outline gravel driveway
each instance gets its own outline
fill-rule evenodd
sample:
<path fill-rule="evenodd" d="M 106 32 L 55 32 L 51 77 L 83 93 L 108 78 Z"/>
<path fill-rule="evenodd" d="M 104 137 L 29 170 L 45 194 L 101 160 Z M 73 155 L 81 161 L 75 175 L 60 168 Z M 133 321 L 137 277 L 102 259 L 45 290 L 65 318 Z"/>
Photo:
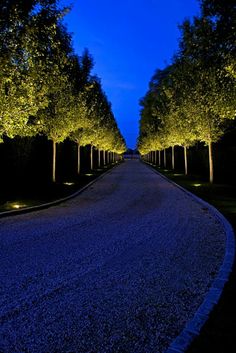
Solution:
<path fill-rule="evenodd" d="M 0 352 L 7 353 L 23 352 L 34 353 L 153 353 L 164 352 L 172 340 L 182 329 L 201 303 L 223 260 L 225 248 L 225 235 L 221 225 L 211 215 L 207 210 L 182 191 L 155 173 L 148 167 L 136 160 L 130 160 L 122 164 L 98 181 L 77 197 L 52 208 L 27 214 L 0 219 Z"/>

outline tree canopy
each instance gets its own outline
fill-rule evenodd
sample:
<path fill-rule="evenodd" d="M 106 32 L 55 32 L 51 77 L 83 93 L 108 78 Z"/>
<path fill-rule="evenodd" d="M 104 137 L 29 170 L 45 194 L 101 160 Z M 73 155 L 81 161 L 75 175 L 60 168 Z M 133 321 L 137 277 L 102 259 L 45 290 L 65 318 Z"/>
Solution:
<path fill-rule="evenodd" d="M 213 165 L 211 144 L 218 141 L 228 126 L 230 120 L 235 119 L 236 113 L 235 57 L 236 43 L 235 29 L 236 13 L 236 6 L 234 1 L 225 2 L 210 0 L 201 0 L 201 15 L 191 21 L 186 19 L 180 27 L 181 35 L 178 52 L 173 56 L 172 63 L 162 70 L 157 70 L 150 82 L 149 89 L 144 98 L 140 101 L 141 107 L 140 132 L 138 146 L 142 155 L 153 150 L 161 150 L 171 146 L 180 145 L 185 147 L 193 144 L 197 141 L 201 141 L 207 144 L 209 148 L 210 176 L 211 182 L 213 178 Z"/>
<path fill-rule="evenodd" d="M 125 150 L 125 144 L 117 125 L 110 105 L 102 89 L 99 79 L 92 76 L 93 60 L 86 48 L 82 56 L 76 55 L 73 50 L 71 37 L 63 23 L 63 18 L 68 9 L 60 7 L 58 0 L 29 0 L 25 1 L 3 0 L 1 5 L 0 16 L 0 43 L 1 47 L 0 58 L 0 137 L 2 142 L 4 136 L 10 137 L 43 134 L 55 142 L 61 142 L 70 136 L 77 140 L 76 136 L 83 136 L 84 143 L 97 145 L 110 150 L 116 150 L 116 142 L 119 146 L 119 152 Z"/>

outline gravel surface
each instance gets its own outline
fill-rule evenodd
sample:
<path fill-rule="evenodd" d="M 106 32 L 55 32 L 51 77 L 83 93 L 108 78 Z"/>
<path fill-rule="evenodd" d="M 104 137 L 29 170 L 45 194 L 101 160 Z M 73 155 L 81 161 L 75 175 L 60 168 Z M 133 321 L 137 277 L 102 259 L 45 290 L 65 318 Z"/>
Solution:
<path fill-rule="evenodd" d="M 225 235 L 221 225 L 207 210 L 182 191 L 165 180 L 138 161 L 130 160 L 122 164 L 77 197 L 60 205 L 49 209 L 0 220 L 0 352 L 7 353 L 65 353 L 153 353 L 164 352 L 174 337 L 178 335 L 201 303 L 214 278 L 223 260 L 225 247 Z"/>

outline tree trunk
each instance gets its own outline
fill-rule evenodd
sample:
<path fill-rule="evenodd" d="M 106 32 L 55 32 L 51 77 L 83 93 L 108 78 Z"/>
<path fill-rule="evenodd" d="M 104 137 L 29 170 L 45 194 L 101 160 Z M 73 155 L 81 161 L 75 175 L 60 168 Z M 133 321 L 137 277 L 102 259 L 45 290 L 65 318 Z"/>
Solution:
<path fill-rule="evenodd" d="M 81 167 L 80 162 L 81 161 L 80 154 L 80 145 L 78 142 L 77 147 L 77 173 L 80 174 Z"/>
<path fill-rule="evenodd" d="M 174 146 L 172 146 L 172 170 L 176 169 L 175 168 L 175 153 Z"/>
<path fill-rule="evenodd" d="M 211 140 L 208 144 L 209 160 L 209 179 L 210 183 L 213 183 L 214 174 L 213 159 L 213 155 L 212 144 Z"/>
<path fill-rule="evenodd" d="M 106 164 L 106 152 L 107 151 L 103 150 L 103 166 L 107 165 Z"/>
<path fill-rule="evenodd" d="M 164 168 L 166 168 L 166 149 L 164 149 Z"/>
<path fill-rule="evenodd" d="M 101 164 L 100 157 L 100 150 L 98 147 L 98 167 L 99 169 Z"/>
<path fill-rule="evenodd" d="M 52 181 L 55 182 L 56 182 L 56 143 L 53 139 L 52 144 L 53 142 L 53 154 L 52 169 Z"/>
<path fill-rule="evenodd" d="M 158 160 L 159 164 L 159 168 L 161 165 L 161 151 L 159 149 L 158 153 L 159 157 L 158 155 L 159 159 L 159 162 Z"/>
<path fill-rule="evenodd" d="M 187 148 L 188 147 L 184 146 L 184 159 L 185 171 L 185 175 L 188 175 L 188 167 L 187 152 Z"/>
<path fill-rule="evenodd" d="M 155 150 L 155 165 L 157 165 L 157 150 Z"/>
<path fill-rule="evenodd" d="M 92 172 L 93 169 L 93 145 L 91 145 L 90 152 L 90 168 Z"/>

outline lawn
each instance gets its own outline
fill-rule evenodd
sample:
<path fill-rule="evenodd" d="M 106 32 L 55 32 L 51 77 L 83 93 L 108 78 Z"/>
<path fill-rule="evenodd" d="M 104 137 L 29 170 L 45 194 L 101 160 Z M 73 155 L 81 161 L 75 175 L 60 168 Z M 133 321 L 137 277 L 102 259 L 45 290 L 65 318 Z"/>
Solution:
<path fill-rule="evenodd" d="M 32 182 L 18 184 L 12 185 L 0 185 L 0 213 L 6 211 L 21 209 L 28 207 L 36 206 L 63 198 L 67 197 L 76 192 L 89 183 L 114 166 L 114 164 L 107 166 L 100 169 L 96 169 L 91 172 L 85 173 L 73 178 L 69 180 L 63 180 L 59 182 L 53 183 L 52 182 L 37 184 L 37 185 Z"/>

